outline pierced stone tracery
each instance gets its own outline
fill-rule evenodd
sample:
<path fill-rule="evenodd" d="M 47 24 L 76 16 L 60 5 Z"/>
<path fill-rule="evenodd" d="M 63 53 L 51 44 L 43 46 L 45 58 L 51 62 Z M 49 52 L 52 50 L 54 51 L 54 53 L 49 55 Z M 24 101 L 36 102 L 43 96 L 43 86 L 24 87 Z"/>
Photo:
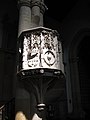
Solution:
<path fill-rule="evenodd" d="M 42 68 L 60 69 L 60 53 L 61 55 L 60 51 L 61 49 L 59 44 L 61 44 L 59 40 L 58 42 L 58 35 L 54 32 L 51 30 L 42 29 L 40 30 L 36 30 L 32 31 L 29 33 L 24 35 L 23 45 L 22 60 L 22 69 L 27 69 Z"/>

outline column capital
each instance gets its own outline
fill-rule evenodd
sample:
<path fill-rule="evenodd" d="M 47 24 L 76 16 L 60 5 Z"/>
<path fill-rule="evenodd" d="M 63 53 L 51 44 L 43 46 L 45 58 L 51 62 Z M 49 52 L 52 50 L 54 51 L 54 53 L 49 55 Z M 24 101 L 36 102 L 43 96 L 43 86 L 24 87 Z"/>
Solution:
<path fill-rule="evenodd" d="M 44 2 L 39 1 L 35 0 L 37 1 L 32 1 L 31 3 L 31 7 L 38 6 L 40 8 L 40 12 L 44 13 L 46 9 L 47 10 L 48 9 L 46 5 L 45 6 Z"/>
<path fill-rule="evenodd" d="M 43 3 L 45 2 L 41 2 L 41 7 L 40 12 L 44 14 L 45 10 L 48 10 L 47 6 Z"/>
<path fill-rule="evenodd" d="M 20 8 L 22 6 L 26 6 L 31 7 L 31 0 L 18 0 L 18 7 Z"/>

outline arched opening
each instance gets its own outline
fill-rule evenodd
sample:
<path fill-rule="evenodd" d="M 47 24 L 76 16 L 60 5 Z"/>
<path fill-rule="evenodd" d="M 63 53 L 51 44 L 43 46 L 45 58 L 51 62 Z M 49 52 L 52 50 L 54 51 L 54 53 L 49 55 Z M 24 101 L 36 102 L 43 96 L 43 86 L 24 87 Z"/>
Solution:
<path fill-rule="evenodd" d="M 77 55 L 79 59 L 78 62 L 78 67 L 79 77 L 80 91 L 81 102 L 81 106 L 83 110 L 85 113 L 85 120 L 89 117 L 90 119 L 90 36 L 87 36 L 83 37 L 83 38 L 79 44 L 78 48 L 78 52 Z"/>
<path fill-rule="evenodd" d="M 84 30 L 80 30 L 75 36 L 70 45 L 71 46 L 69 50 L 70 50 L 69 53 L 71 54 L 69 54 L 70 59 L 69 59 L 70 64 L 69 68 L 70 66 L 70 77 L 71 85 L 72 101 L 72 113 L 74 116 L 72 117 L 81 118 L 81 119 L 84 118 L 85 120 L 89 117 L 90 111 L 90 78 L 89 73 L 90 61 L 89 63 L 90 59 L 90 52 L 89 54 L 90 48 L 89 46 L 90 42 L 90 30 L 88 29 L 82 29 Z"/>

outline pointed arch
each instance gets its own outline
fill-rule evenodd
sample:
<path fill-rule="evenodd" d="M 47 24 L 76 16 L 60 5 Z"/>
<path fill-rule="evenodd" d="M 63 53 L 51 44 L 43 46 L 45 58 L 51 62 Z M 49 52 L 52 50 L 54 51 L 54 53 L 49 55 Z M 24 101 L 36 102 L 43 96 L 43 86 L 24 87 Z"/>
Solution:
<path fill-rule="evenodd" d="M 70 71 L 70 77 L 71 83 L 72 95 L 73 111 L 74 115 L 77 116 L 82 117 L 86 117 L 81 115 L 84 115 L 85 111 L 84 113 L 81 103 L 81 95 L 80 80 L 80 75 L 79 77 L 80 73 L 79 75 L 80 69 L 78 67 L 79 58 L 78 54 L 81 46 L 83 44 L 81 44 L 83 40 L 86 36 L 90 36 L 90 29 L 87 28 L 83 29 L 82 29 L 77 32 L 75 36 L 71 42 L 69 50 L 69 55 Z"/>

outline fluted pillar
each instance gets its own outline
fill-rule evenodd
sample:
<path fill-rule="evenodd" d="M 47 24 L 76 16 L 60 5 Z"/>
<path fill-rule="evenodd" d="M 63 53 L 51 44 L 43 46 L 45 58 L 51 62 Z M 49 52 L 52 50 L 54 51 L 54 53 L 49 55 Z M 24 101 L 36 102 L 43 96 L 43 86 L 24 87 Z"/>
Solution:
<path fill-rule="evenodd" d="M 18 36 L 24 31 L 30 29 L 32 25 L 31 22 L 31 7 L 30 6 L 31 0 L 18 0 L 19 14 L 19 18 L 18 31 Z"/>

